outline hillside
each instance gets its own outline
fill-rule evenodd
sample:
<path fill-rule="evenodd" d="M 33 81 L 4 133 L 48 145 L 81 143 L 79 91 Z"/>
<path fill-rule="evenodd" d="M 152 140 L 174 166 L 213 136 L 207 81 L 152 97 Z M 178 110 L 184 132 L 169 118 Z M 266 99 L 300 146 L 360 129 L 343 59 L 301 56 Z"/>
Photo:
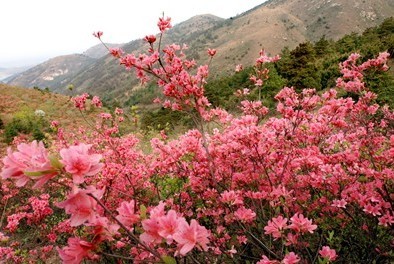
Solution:
<path fill-rule="evenodd" d="M 106 47 L 100 43 L 90 48 L 84 52 L 83 51 L 83 55 L 96 59 L 98 59 L 108 54 L 108 51 Z M 106 43 L 106 46 L 109 48 L 117 48 L 122 46 L 125 44 L 120 44 Z"/>
<path fill-rule="evenodd" d="M 384 19 L 394 14 L 394 2 L 390 0 L 376 0 L 372 6 L 369 1 L 355 0 L 270 0 L 238 16 L 226 20 L 210 15 L 196 16 L 175 26 L 167 32 L 164 39 L 165 43 L 187 43 L 190 48 L 187 55 L 195 59 L 200 63 L 206 63 L 208 58 L 205 51 L 209 48 L 216 48 L 218 52 L 210 68 L 214 76 L 225 75 L 233 71 L 235 65 L 240 63 L 251 66 L 262 47 L 272 54 L 278 53 L 285 47 L 294 48 L 297 44 L 307 40 L 316 41 L 323 36 L 327 38 L 336 40 L 345 35 L 354 32 L 359 33 L 369 27 L 380 24 Z M 110 56 L 106 56 L 90 63 L 64 78 L 53 76 L 54 80 L 46 80 L 41 77 L 42 82 L 24 80 L 17 83 L 15 79 L 9 83 L 30 87 L 37 85 L 56 91 L 63 91 L 67 85 L 73 84 L 77 92 L 87 92 L 102 96 L 107 101 L 118 101 L 123 104 L 134 92 L 140 88 L 139 84 L 132 74 L 126 71 Z M 147 50 L 147 45 L 141 40 L 134 40 L 124 46 L 125 51 L 139 53 Z M 55 70 L 55 66 L 50 66 Z"/>
<path fill-rule="evenodd" d="M 37 87 L 44 88 L 49 87 L 50 91 L 65 92 L 65 89 L 68 85 L 73 77 L 79 72 L 85 69 L 89 65 L 93 63 L 96 59 L 80 54 L 71 54 L 73 55 L 68 55 L 56 57 L 36 66 L 9 79 L 7 83 L 14 86 L 31 87 Z"/>

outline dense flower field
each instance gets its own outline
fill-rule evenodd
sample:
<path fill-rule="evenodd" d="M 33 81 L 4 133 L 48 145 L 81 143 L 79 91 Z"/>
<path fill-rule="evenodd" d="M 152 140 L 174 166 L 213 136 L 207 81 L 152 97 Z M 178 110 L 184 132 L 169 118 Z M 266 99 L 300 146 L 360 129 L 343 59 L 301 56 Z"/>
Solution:
<path fill-rule="evenodd" d="M 121 49 L 110 49 L 110 53 L 127 69 L 133 69 L 143 84 L 155 78 L 165 97 L 155 100 L 165 107 L 191 115 L 196 127 L 171 141 L 163 131 L 160 138 L 151 139 L 151 152 L 142 151 L 141 143 L 136 135 L 119 133 L 119 125 L 124 119 L 124 112 L 117 108 L 114 113 L 102 113 L 97 120 L 86 120 L 93 125 L 91 131 L 81 130 L 74 133 L 66 131 L 56 122 L 52 123 L 58 138 L 46 146 L 41 142 L 21 142 L 3 158 L 1 201 L 2 207 L 0 261 L 17 262 L 49 261 L 56 251 L 63 263 L 79 263 L 84 260 L 120 263 L 267 263 L 388 263 L 394 259 L 394 112 L 387 107 L 375 104 L 376 95 L 368 90 L 363 80 L 365 74 L 387 70 L 388 52 L 382 52 L 376 58 L 362 62 L 359 54 L 352 54 L 340 65 L 342 76 L 337 82 L 337 87 L 320 94 L 313 89 L 305 89 L 300 92 L 286 86 L 276 96 L 277 112 L 267 117 L 268 109 L 259 101 L 242 101 L 240 107 L 244 114 L 235 116 L 219 108 L 212 108 L 203 91 L 209 72 L 209 65 L 197 66 L 195 61 L 187 59 L 183 52 L 188 47 L 174 44 L 161 48 L 161 40 L 165 31 L 171 27 L 171 19 L 162 17 L 157 24 L 160 30 L 159 41 L 153 34 L 145 37 L 148 47 L 147 54 L 125 54 Z M 280 60 L 279 56 L 269 57 L 263 50 L 256 60 L 255 73 L 251 78 L 261 95 L 270 72 L 263 66 Z M 21 234 L 30 228 L 36 229 L 40 238 L 33 248 L 23 251 L 18 249 L 22 242 Z M 83 115 L 87 104 L 101 108 L 100 98 L 84 94 L 71 99 Z M 340 89 L 353 93 L 353 98 L 342 98 L 337 95 Z M 250 92 L 242 88 L 236 93 L 242 98 Z M 217 50 L 209 49 L 207 56 L 214 58 Z M 94 34 L 101 40 L 102 31 Z"/>

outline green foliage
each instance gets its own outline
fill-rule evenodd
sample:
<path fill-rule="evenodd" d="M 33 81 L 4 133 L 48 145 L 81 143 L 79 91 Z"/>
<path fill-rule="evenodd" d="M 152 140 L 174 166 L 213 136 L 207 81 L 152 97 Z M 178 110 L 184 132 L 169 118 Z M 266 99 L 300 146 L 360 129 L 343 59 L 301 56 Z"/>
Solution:
<path fill-rule="evenodd" d="M 42 116 L 37 116 L 31 111 L 23 111 L 15 114 L 12 120 L 4 126 L 4 132 L 5 142 L 8 143 L 12 142 L 14 138 L 20 134 L 31 134 L 33 140 L 37 140 L 39 141 L 45 139 L 45 133 L 50 131 L 50 126 L 48 121 Z"/>
<path fill-rule="evenodd" d="M 154 111 L 146 111 L 141 114 L 141 128 L 146 131 L 152 130 L 157 130 L 159 131 L 168 127 L 168 125 L 172 131 L 176 126 L 192 127 L 192 121 L 190 116 L 184 114 L 178 111 L 173 111 L 170 109 L 161 108 Z"/>

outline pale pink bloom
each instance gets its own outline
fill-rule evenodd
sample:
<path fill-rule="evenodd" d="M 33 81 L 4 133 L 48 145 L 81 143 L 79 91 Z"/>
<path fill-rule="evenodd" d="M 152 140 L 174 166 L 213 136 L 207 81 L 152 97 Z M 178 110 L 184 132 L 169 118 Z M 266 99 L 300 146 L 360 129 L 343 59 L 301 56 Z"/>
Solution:
<path fill-rule="evenodd" d="M 118 212 L 118 216 L 115 218 L 127 227 L 131 227 L 131 226 L 139 221 L 140 217 L 139 215 L 135 213 L 135 202 L 136 201 L 132 200 L 129 202 L 123 201 L 120 206 L 116 209 Z"/>
<path fill-rule="evenodd" d="M 164 18 L 159 18 L 159 20 L 158 24 L 157 24 L 161 32 L 163 32 L 167 29 L 170 29 L 172 27 L 171 22 L 171 18 L 169 17 L 166 18 L 162 17 Z"/>
<path fill-rule="evenodd" d="M 84 182 L 84 176 L 91 176 L 97 174 L 103 166 L 103 164 L 99 162 L 102 157 L 100 154 L 89 154 L 89 151 L 92 145 L 83 144 L 79 144 L 79 145 L 60 150 L 60 155 L 62 158 L 61 162 L 65 165 L 65 169 L 68 173 L 72 174 L 74 184 L 79 184 Z"/>
<path fill-rule="evenodd" d="M 174 210 L 170 210 L 167 214 L 168 215 L 160 217 L 158 222 L 160 227 L 158 231 L 158 234 L 165 239 L 168 244 L 170 244 L 173 242 L 173 238 L 174 234 L 178 231 L 178 228 L 186 224 L 187 225 L 186 219 L 182 217 L 178 217 L 175 211 Z"/>
<path fill-rule="evenodd" d="M 300 258 L 293 252 L 291 252 L 285 256 L 281 263 L 286 264 L 294 264 L 299 262 L 300 260 Z"/>
<path fill-rule="evenodd" d="M 165 213 L 164 209 L 165 205 L 163 202 L 160 202 L 159 205 L 153 208 L 150 213 L 150 219 L 143 220 L 141 223 L 144 230 L 144 231 L 145 232 L 140 235 L 140 240 L 144 243 L 148 244 L 153 243 L 159 243 L 162 241 L 162 237 L 158 233 L 160 229 L 159 223 L 159 219 L 166 214 Z"/>
<path fill-rule="evenodd" d="M 78 264 L 85 258 L 89 256 L 90 252 L 94 247 L 94 245 L 93 244 L 86 241 L 82 240 L 79 238 L 72 237 L 68 239 L 68 246 L 67 246 L 62 249 L 58 249 L 58 252 L 63 264 Z"/>
<path fill-rule="evenodd" d="M 238 209 L 237 210 L 234 214 L 235 217 L 239 220 L 243 222 L 250 222 L 254 220 L 256 216 L 256 214 L 253 210 L 245 208 L 243 206 Z"/>
<path fill-rule="evenodd" d="M 96 190 L 93 186 L 89 186 L 88 189 L 80 189 L 74 186 L 70 194 L 67 195 L 67 200 L 57 203 L 58 208 L 64 208 L 67 214 L 71 214 L 70 221 L 70 226 L 78 226 L 86 222 L 91 222 L 95 220 L 97 202 L 89 195 L 92 195 L 99 199 L 100 199 L 104 191 L 105 190 Z"/>
<path fill-rule="evenodd" d="M 100 39 L 103 34 L 103 32 L 101 31 L 96 31 L 98 32 L 94 32 L 93 35 L 95 37 L 99 39 Z"/>
<path fill-rule="evenodd" d="M 48 156 L 48 154 L 42 142 L 33 141 L 31 144 L 22 143 L 17 146 L 18 151 L 12 152 L 11 148 L 7 148 L 7 156 L 3 160 L 4 167 L 2 168 L 1 175 L 2 179 L 13 179 L 18 187 L 24 186 L 30 179 L 37 180 L 37 181 L 33 188 L 38 188 L 47 182 L 50 178 L 54 177 L 57 173 L 52 166 Z"/>
<path fill-rule="evenodd" d="M 379 220 L 379 225 L 382 225 L 386 227 L 390 225 L 394 225 L 394 217 L 388 212 L 377 220 Z"/>
<path fill-rule="evenodd" d="M 243 65 L 242 64 L 238 64 L 237 66 L 236 64 L 235 71 L 235 72 L 239 72 L 243 70 Z"/>
<path fill-rule="evenodd" d="M 185 255 L 195 247 L 195 246 L 201 250 L 207 251 L 208 249 L 207 245 L 209 242 L 209 233 L 205 227 L 198 224 L 197 220 L 192 219 L 190 225 L 185 222 L 181 223 L 181 224 L 178 228 L 179 231 L 173 236 L 174 240 L 178 243 L 179 253 L 181 255 Z"/>
<path fill-rule="evenodd" d="M 329 260 L 330 261 L 334 261 L 337 257 L 336 251 L 333 249 L 329 249 L 331 248 L 327 246 L 323 246 L 321 250 L 319 250 L 319 254 L 324 258 Z"/>
<path fill-rule="evenodd" d="M 208 51 L 207 51 L 209 55 L 209 56 L 213 57 L 216 53 L 217 52 L 216 49 L 208 49 Z"/>
<path fill-rule="evenodd" d="M 295 214 L 291 219 L 290 217 L 291 224 L 287 227 L 294 230 L 297 232 L 306 233 L 306 232 L 313 233 L 313 232 L 317 227 L 317 225 L 312 224 L 312 220 L 310 220 L 304 217 L 303 214 Z"/>
<path fill-rule="evenodd" d="M 123 109 L 116 107 L 114 112 L 116 115 L 120 115 L 124 113 Z"/>
<path fill-rule="evenodd" d="M 272 220 L 269 220 L 267 226 L 264 227 L 265 233 L 266 234 L 272 234 L 272 236 L 276 239 L 281 237 L 282 235 L 283 230 L 287 228 L 287 223 L 288 219 L 287 218 L 283 218 L 283 216 L 279 216 L 275 218 L 272 218 Z"/>

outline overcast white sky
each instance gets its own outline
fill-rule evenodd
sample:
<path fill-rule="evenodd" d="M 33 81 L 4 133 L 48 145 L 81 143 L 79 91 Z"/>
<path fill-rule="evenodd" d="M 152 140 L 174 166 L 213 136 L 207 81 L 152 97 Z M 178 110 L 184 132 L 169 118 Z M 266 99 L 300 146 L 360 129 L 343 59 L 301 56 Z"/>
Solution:
<path fill-rule="evenodd" d="M 11 67 L 28 65 L 40 62 L 55 56 L 76 53 L 81 53 L 99 42 L 91 35 L 95 31 L 100 30 L 104 32 L 103 38 L 105 42 L 116 43 L 125 43 L 135 39 L 141 38 L 148 34 L 154 34 L 158 32 L 156 24 L 163 11 L 166 16 L 172 17 L 173 25 L 196 15 L 209 13 L 224 18 L 234 16 L 250 9 L 266 1 L 266 0 L 146 0 L 138 1 L 122 0 L 1 0 L 0 5 L 0 67 Z"/>

